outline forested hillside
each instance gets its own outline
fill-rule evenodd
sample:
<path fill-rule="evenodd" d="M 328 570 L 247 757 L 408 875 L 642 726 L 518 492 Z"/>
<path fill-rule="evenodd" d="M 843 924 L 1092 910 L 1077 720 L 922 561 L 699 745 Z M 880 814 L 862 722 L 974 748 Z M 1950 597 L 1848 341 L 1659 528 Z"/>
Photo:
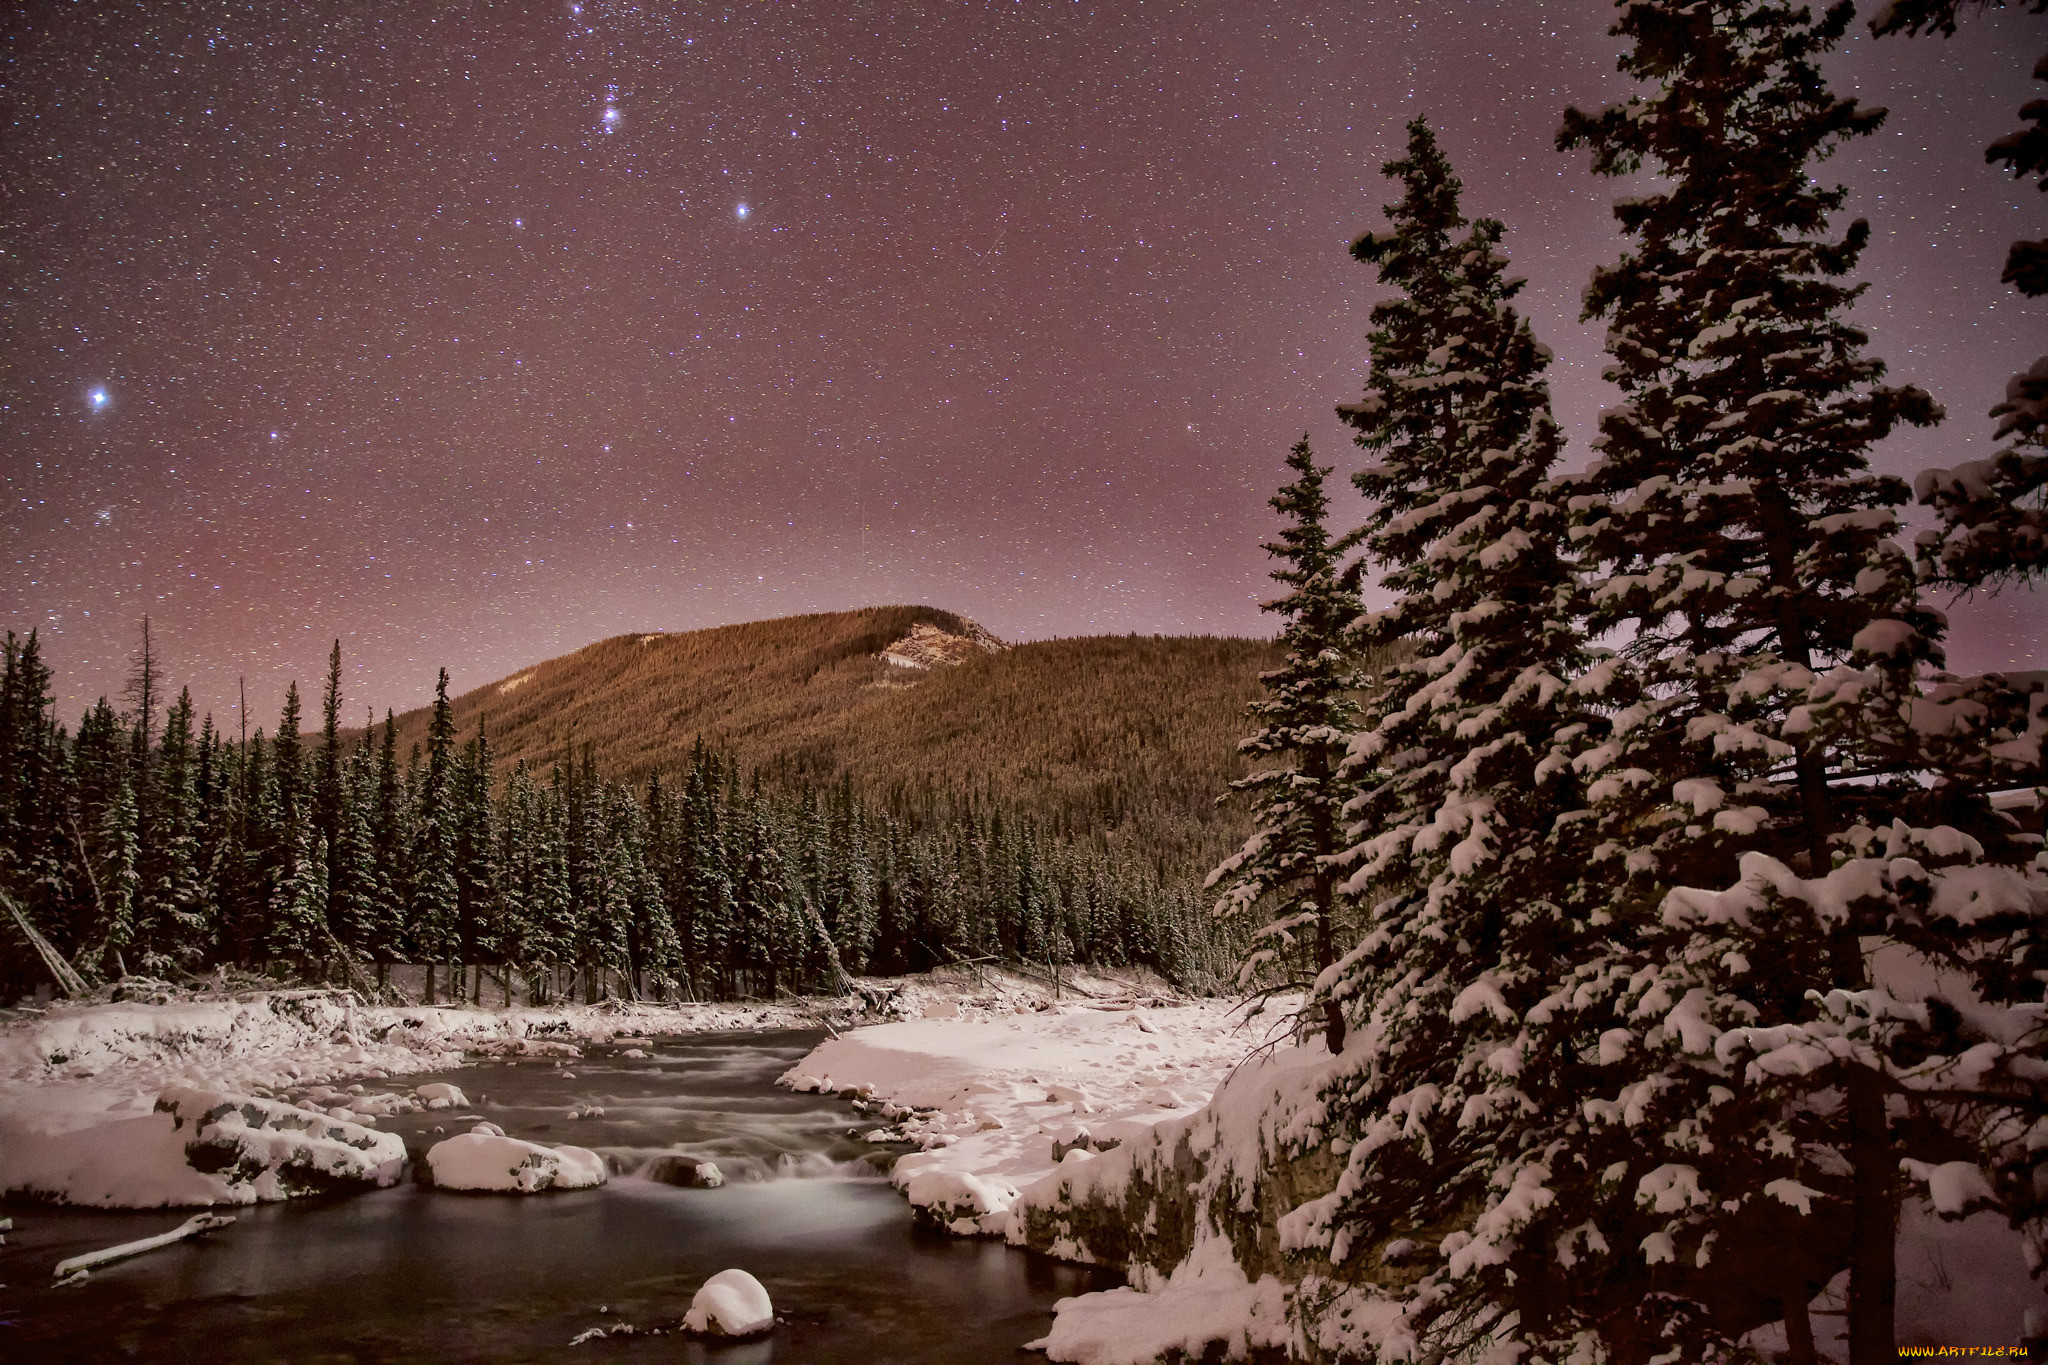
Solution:
<path fill-rule="evenodd" d="M 38 635 L 6 635 L 0 665 L 0 889 L 8 901 L 0 990 L 188 976 L 231 966 L 371 987 L 391 962 L 429 964 L 428 992 L 477 994 L 485 971 L 517 972 L 551 990 L 699 998 L 841 988 L 844 972 L 902 972 L 973 957 L 1150 965 L 1185 985 L 1212 985 L 1235 952 L 1233 931 L 1212 926 L 1200 879 L 1244 822 L 1213 799 L 1240 766 L 1233 733 L 1272 647 L 1245 640 L 1105 639 L 1004 648 L 959 618 L 926 608 L 885 608 L 696 632 L 609 640 L 451 701 L 442 671 L 432 709 L 347 732 L 339 644 L 313 707 L 290 687 L 274 729 L 231 738 L 158 671 L 146 624 L 125 710 L 103 699 L 70 730 L 55 713 Z M 920 624 L 941 631 L 904 652 L 890 649 Z M 966 660 L 908 667 L 884 657 Z"/>
<path fill-rule="evenodd" d="M 1214 800 L 1243 765 L 1236 752 L 1245 708 L 1260 693 L 1259 674 L 1279 662 L 1271 642 L 1203 637 L 1095 637 L 1027 643 L 926 672 L 889 664 L 881 652 L 922 622 L 959 635 L 969 628 L 960 617 L 933 608 L 899 606 L 793 617 L 675 634 L 628 635 L 605 640 L 452 699 L 456 726 L 466 736 L 483 720 L 502 776 L 521 760 L 540 770 L 587 751 L 605 778 L 629 782 L 686 768 L 698 739 L 781 791 L 836 787 L 846 779 L 863 799 L 918 822 L 998 808 L 1045 821 L 1063 835 L 1116 834 L 1163 870 L 1208 864 L 1242 832 L 1242 817 Z M 426 743 L 430 710 L 398 716 L 398 753 Z"/>

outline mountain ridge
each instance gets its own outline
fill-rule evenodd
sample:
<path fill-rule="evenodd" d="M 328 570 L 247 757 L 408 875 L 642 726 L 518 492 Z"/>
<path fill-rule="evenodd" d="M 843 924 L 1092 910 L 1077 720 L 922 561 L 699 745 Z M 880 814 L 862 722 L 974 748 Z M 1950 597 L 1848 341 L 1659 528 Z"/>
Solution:
<path fill-rule="evenodd" d="M 909 819 L 934 818 L 989 805 L 1047 821 L 1064 834 L 1116 839 L 1184 872 L 1226 850 L 1242 832 L 1236 809 L 1218 810 L 1214 798 L 1246 767 L 1235 746 L 1246 730 L 1245 706 L 1262 693 L 1258 675 L 1281 661 L 1276 643 L 1228 637 L 1100 636 L 1004 644 L 967 618 L 935 607 L 899 605 L 787 617 L 686 632 L 643 632 L 604 639 L 450 698 L 465 743 L 483 719 L 502 776 L 521 759 L 542 770 L 588 753 L 602 776 L 641 784 L 654 771 L 679 772 L 699 738 L 779 789 L 850 785 Z M 398 718 L 399 760 L 426 737 L 429 707 Z"/>

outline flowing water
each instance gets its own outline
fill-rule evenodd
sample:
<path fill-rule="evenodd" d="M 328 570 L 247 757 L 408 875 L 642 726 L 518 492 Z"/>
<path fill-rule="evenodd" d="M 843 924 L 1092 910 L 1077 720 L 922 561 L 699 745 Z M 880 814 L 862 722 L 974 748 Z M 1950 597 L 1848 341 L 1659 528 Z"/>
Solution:
<path fill-rule="evenodd" d="M 512 1136 L 589 1147 L 604 1153 L 615 1178 L 597 1190 L 518 1196 L 439 1193 L 419 1184 L 339 1198 L 235 1209 L 235 1226 L 103 1269 L 73 1288 L 49 1288 L 49 1270 L 59 1259 L 174 1228 L 185 1211 L 94 1212 L 15 1202 L 0 1206 L 16 1222 L 0 1257 L 0 1361 L 358 1362 L 679 1361 L 735 1365 L 1042 1360 L 1017 1348 L 1046 1331 L 1055 1299 L 1116 1284 L 1118 1277 L 982 1241 L 962 1241 L 914 1228 L 905 1201 L 879 1176 L 889 1153 L 857 1138 L 870 1125 L 839 1099 L 779 1091 L 771 1081 L 817 1042 L 815 1034 L 789 1032 L 661 1038 L 638 1060 L 613 1045 L 565 1062 L 521 1058 L 391 1083 L 391 1090 L 440 1079 L 462 1087 L 471 1107 L 386 1119 L 418 1158 L 431 1143 L 484 1117 Z M 675 1332 L 697 1286 L 712 1273 L 736 1265 L 768 1287 L 780 1322 L 767 1340 L 708 1345 Z M 678 1188 L 648 1177 L 676 1169 L 678 1155 L 715 1161 L 729 1182 L 720 1189 Z M 571 1347 L 587 1328 L 638 1327 Z M 569 1118 L 596 1105 L 604 1115 Z"/>

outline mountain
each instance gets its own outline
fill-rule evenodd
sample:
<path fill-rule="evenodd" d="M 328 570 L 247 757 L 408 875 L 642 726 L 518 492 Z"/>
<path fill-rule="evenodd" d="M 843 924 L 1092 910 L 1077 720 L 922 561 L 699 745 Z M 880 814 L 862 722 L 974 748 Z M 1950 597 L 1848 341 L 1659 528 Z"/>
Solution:
<path fill-rule="evenodd" d="M 772 787 L 831 786 L 847 777 L 858 791 L 912 817 L 945 816 L 972 803 L 1045 818 L 1070 833 L 1101 835 L 1183 870 L 1224 852 L 1243 829 L 1237 808 L 1217 809 L 1213 798 L 1244 768 L 1235 744 L 1246 731 L 1245 706 L 1261 692 L 1258 675 L 1280 662 L 1272 642 L 1216 637 L 1090 637 L 1004 645 L 970 620 L 931 607 L 893 606 L 793 617 L 682 633 L 629 635 L 602 641 L 454 698 L 456 720 L 465 741 L 483 716 L 503 772 L 521 758 L 541 770 L 589 747 L 601 774 L 638 783 L 654 770 L 679 771 L 696 740 L 729 752 Z M 428 712 L 423 708 L 399 718 L 399 756 L 425 741 Z"/>

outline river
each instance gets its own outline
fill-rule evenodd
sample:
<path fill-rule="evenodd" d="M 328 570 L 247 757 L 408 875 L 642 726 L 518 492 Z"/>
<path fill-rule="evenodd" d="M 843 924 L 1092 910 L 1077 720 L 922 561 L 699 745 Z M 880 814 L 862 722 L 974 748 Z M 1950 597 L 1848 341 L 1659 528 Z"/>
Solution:
<path fill-rule="evenodd" d="M 888 1154 L 855 1135 L 872 1125 L 839 1099 L 777 1090 L 772 1080 L 819 1041 L 808 1031 L 661 1037 L 637 1059 L 619 1045 L 589 1049 L 582 1059 L 501 1061 L 369 1087 L 374 1091 L 446 1079 L 467 1092 L 469 1109 L 398 1116 L 380 1125 L 404 1136 L 414 1157 L 477 1114 L 514 1136 L 597 1149 L 617 1174 L 605 1188 L 525 1197 L 444 1193 L 413 1183 L 366 1194 L 235 1209 L 235 1226 L 95 1272 L 83 1285 L 49 1288 L 49 1267 L 71 1255 L 170 1229 L 185 1213 L 81 1211 L 11 1200 L 0 1207 L 16 1224 L 0 1251 L 0 1360 L 278 1362 L 702 1361 L 728 1365 L 1041 1361 L 1017 1348 L 1046 1331 L 1055 1299 L 1120 1283 L 1119 1277 L 983 1241 L 959 1240 L 913 1227 L 907 1205 L 880 1175 Z M 780 1322 L 770 1338 L 750 1343 L 702 1344 L 674 1331 L 703 1279 L 736 1265 L 768 1287 Z M 717 1162 L 729 1181 L 722 1189 L 684 1189 L 644 1177 L 655 1156 L 679 1152 Z M 640 1329 L 570 1346 L 586 1329 L 623 1325 Z M 595 1105 L 603 1115 L 570 1119 Z"/>

